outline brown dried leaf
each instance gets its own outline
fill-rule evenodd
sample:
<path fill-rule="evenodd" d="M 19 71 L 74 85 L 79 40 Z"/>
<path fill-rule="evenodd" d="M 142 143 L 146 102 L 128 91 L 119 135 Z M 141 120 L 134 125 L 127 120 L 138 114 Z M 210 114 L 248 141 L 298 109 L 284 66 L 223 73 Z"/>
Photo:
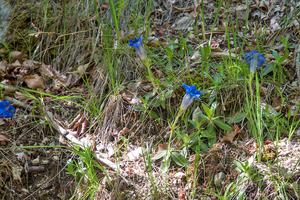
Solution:
<path fill-rule="evenodd" d="M 51 69 L 51 65 L 47 65 L 43 63 L 42 62 L 41 71 L 41 72 L 45 79 L 47 80 L 51 79 L 49 78 L 54 76 L 54 75 Z"/>
<path fill-rule="evenodd" d="M 11 85 L 9 84 L 9 80 L 5 80 L 7 79 L 4 80 L 0 83 L 6 84 L 6 85 L 0 85 L 0 88 L 3 88 L 3 91 L 9 93 L 13 93 L 15 90 L 15 88 L 9 86 L 5 86 L 7 85 Z"/>
<path fill-rule="evenodd" d="M 38 88 L 44 89 L 46 88 L 43 82 L 43 78 L 40 76 L 36 74 L 32 75 L 31 75 L 24 77 L 24 80 L 28 87 L 34 89 L 32 90 L 36 90 Z"/>
<path fill-rule="evenodd" d="M 155 150 L 156 153 L 158 153 L 162 151 L 167 150 L 168 146 L 168 143 L 166 142 L 162 144 L 162 143 L 159 144 Z"/>
<path fill-rule="evenodd" d="M 178 199 L 181 200 L 186 200 L 186 195 L 185 195 L 183 190 L 180 188 L 179 187 L 178 195 Z"/>
<path fill-rule="evenodd" d="M 282 103 L 281 99 L 279 99 L 274 97 L 272 98 L 273 104 L 273 106 L 276 107 L 281 105 Z"/>
<path fill-rule="evenodd" d="M 8 137 L 6 135 L 0 134 L 0 142 L 7 142 L 8 141 Z"/>
<path fill-rule="evenodd" d="M 179 8 L 175 6 L 172 6 L 172 13 L 185 12 L 193 11 L 195 8 L 193 7 Z"/>
<path fill-rule="evenodd" d="M 10 60 L 11 58 L 10 62 L 12 63 L 16 61 L 17 60 L 21 63 L 22 63 L 24 58 L 27 58 L 27 54 L 24 53 L 19 51 L 13 51 L 11 52 L 10 53 Z"/>
<path fill-rule="evenodd" d="M 273 97 L 272 99 L 273 103 L 273 107 L 274 107 L 276 111 L 280 111 L 283 105 L 282 106 L 282 102 L 281 99 L 280 99 Z"/>
<path fill-rule="evenodd" d="M 22 93 L 18 91 L 16 91 L 14 96 L 15 96 L 16 99 L 24 103 L 28 102 L 28 101 L 33 99 L 30 97 L 28 97 L 28 95 L 24 93 Z"/>
<path fill-rule="evenodd" d="M 8 62 L 4 60 L 0 62 L 0 71 L 5 72 L 6 71 L 6 67 L 8 63 Z"/>
<path fill-rule="evenodd" d="M 232 143 L 234 138 L 236 134 L 240 132 L 240 130 L 236 124 L 234 124 L 234 126 L 235 130 L 233 131 L 227 131 L 226 135 L 223 137 L 223 141 Z"/>
<path fill-rule="evenodd" d="M 128 132 L 129 134 L 129 129 L 126 127 L 124 127 L 119 133 L 120 136 L 123 136 L 127 134 Z"/>
<path fill-rule="evenodd" d="M 23 68 L 28 68 L 32 70 L 34 70 L 41 67 L 43 63 L 37 61 L 31 60 L 27 60 L 22 63 Z"/>
<path fill-rule="evenodd" d="M 224 52 L 226 51 L 222 52 L 212 52 L 211 55 L 213 57 L 224 58 L 222 57 L 230 58 L 230 55 L 232 59 L 235 59 L 237 55 L 233 53 L 229 54 L 229 52 Z"/>
<path fill-rule="evenodd" d="M 91 65 L 90 64 L 92 63 L 88 63 L 84 65 L 80 65 L 78 68 L 78 71 L 82 78 L 83 77 L 84 77 L 86 73 L 86 71 Z"/>
<path fill-rule="evenodd" d="M 260 92 L 259 90 L 261 97 L 266 97 L 267 93 L 268 93 L 268 91 L 266 87 L 260 86 Z"/>

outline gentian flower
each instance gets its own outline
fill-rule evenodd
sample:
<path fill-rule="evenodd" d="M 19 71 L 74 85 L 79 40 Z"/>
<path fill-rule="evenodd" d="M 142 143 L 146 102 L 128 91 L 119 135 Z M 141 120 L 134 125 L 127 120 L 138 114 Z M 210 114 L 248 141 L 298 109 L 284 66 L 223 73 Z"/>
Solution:
<path fill-rule="evenodd" d="M 265 57 L 261 54 L 255 51 L 250 51 L 250 52 L 245 54 L 246 58 L 246 64 L 250 66 L 250 72 L 254 73 L 256 69 L 256 68 L 260 68 L 263 64 L 265 61 Z"/>
<path fill-rule="evenodd" d="M 136 50 L 136 51 L 142 60 L 143 60 L 147 57 L 145 48 L 144 47 L 142 43 L 142 39 L 143 35 L 142 34 L 138 40 L 136 36 L 135 35 L 135 40 L 130 40 L 130 39 L 128 40 L 129 42 L 128 46 L 131 46 L 135 48 Z"/>
<path fill-rule="evenodd" d="M 189 86 L 185 84 L 182 85 L 185 87 L 186 91 L 187 94 L 184 97 L 182 101 L 182 103 L 180 109 L 182 110 L 186 110 L 189 105 L 193 102 L 193 97 L 198 98 L 200 101 L 200 95 L 204 94 L 199 91 L 197 91 L 195 86 Z"/>
<path fill-rule="evenodd" d="M 6 117 L 4 118 L 10 118 L 12 119 L 16 109 L 8 102 L 10 101 L 3 101 L 1 102 L 0 103 L 0 118 Z"/>

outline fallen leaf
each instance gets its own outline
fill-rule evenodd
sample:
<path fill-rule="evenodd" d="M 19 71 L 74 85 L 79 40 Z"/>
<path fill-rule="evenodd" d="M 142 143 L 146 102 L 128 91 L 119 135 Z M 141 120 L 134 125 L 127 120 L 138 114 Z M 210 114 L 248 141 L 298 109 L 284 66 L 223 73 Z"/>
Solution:
<path fill-rule="evenodd" d="M 194 7 L 179 8 L 175 6 L 172 6 L 172 13 L 185 12 L 193 11 L 194 9 Z"/>
<path fill-rule="evenodd" d="M 16 99 L 24 103 L 29 102 L 27 101 L 32 100 L 32 98 L 27 95 L 27 94 L 19 92 L 20 91 L 16 91 L 14 96 L 15 96 Z"/>
<path fill-rule="evenodd" d="M 240 130 L 236 124 L 234 124 L 234 129 L 236 130 L 232 131 L 227 131 L 226 135 L 223 137 L 223 141 L 232 143 L 234 138 L 236 134 L 240 132 Z"/>
<path fill-rule="evenodd" d="M 12 169 L 13 179 L 16 180 L 21 181 L 21 176 L 20 178 L 23 168 L 24 167 L 19 166 L 16 166 L 12 167 Z"/>
<path fill-rule="evenodd" d="M 185 195 L 183 190 L 180 188 L 179 187 L 178 195 L 178 199 L 181 200 L 186 200 L 186 195 Z"/>
<path fill-rule="evenodd" d="M 2 141 L 7 142 L 8 141 L 8 137 L 6 135 L 0 134 L 0 142 L 4 142 Z"/>
<path fill-rule="evenodd" d="M 27 58 L 27 54 L 24 53 L 19 51 L 11 51 L 10 54 L 10 63 L 12 63 L 16 61 L 17 60 L 21 63 L 22 63 L 24 58 Z"/>
<path fill-rule="evenodd" d="M 44 86 L 43 79 L 42 77 L 36 74 L 32 75 L 30 75 L 23 78 L 24 82 L 26 83 L 28 87 L 34 90 L 36 90 L 38 88 L 45 89 L 46 87 Z"/>
<path fill-rule="evenodd" d="M 280 99 L 273 97 L 272 99 L 273 103 L 273 107 L 276 107 L 281 105 L 282 103 L 281 99 Z"/>
<path fill-rule="evenodd" d="M 166 142 L 162 144 L 160 143 L 157 147 L 155 151 L 157 153 L 161 152 L 162 151 L 167 150 L 168 146 L 168 143 Z"/>
<path fill-rule="evenodd" d="M 230 58 L 235 59 L 237 55 L 233 53 L 229 54 L 229 52 L 224 52 L 226 51 L 222 52 L 212 52 L 211 55 L 213 57 L 223 58 L 224 57 L 229 58 L 232 57 Z"/>

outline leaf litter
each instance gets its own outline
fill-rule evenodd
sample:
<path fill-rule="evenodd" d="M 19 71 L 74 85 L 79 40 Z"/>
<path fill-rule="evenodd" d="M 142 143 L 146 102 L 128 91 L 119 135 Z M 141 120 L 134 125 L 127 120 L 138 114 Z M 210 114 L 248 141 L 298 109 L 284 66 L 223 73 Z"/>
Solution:
<path fill-rule="evenodd" d="M 7 119 L 2 119 L 0 137 L 0 143 L 2 147 L 47 145 L 54 146 L 62 144 L 75 148 L 70 142 L 78 144 L 83 149 L 91 147 L 99 162 L 108 169 L 109 174 L 117 174 L 121 176 L 115 179 L 116 191 L 126 191 L 125 199 L 131 197 L 137 193 L 142 196 L 147 196 L 151 187 L 143 157 L 146 151 L 158 153 L 166 150 L 166 143 L 159 143 L 157 150 L 142 148 L 142 141 L 136 136 L 147 133 L 143 124 L 151 123 L 148 117 L 144 123 L 139 122 L 136 112 L 131 109 L 131 105 L 142 105 L 140 98 L 152 92 L 155 88 L 150 81 L 142 80 L 134 84 L 124 83 L 119 93 L 107 99 L 101 117 L 105 120 L 101 127 L 97 122 L 97 116 L 89 116 L 80 112 L 76 105 L 79 101 L 72 103 L 61 100 L 58 105 L 53 102 L 54 97 L 45 95 L 42 99 L 42 107 L 36 107 L 35 97 L 40 99 L 40 95 L 32 90 L 54 95 L 75 96 L 85 95 L 88 100 L 91 95 L 82 78 L 87 75 L 90 83 L 102 82 L 91 86 L 95 94 L 102 91 L 101 86 L 107 89 L 105 71 L 99 71 L 99 64 L 92 62 L 85 63 L 72 70 L 61 72 L 51 65 L 47 65 L 40 61 L 26 60 L 28 55 L 19 51 L 10 51 L 10 61 L 1 60 L 0 66 L 1 88 L 6 93 L 3 100 L 9 100 L 18 107 L 17 116 L 24 116 L 36 118 L 41 123 L 50 123 L 50 127 L 56 130 L 54 136 L 61 139 L 37 136 L 37 132 L 52 132 L 41 128 L 29 129 L 33 125 L 29 119 L 15 119 L 14 123 Z M 294 140 L 289 141 L 285 138 L 278 141 L 276 152 L 279 156 L 275 157 L 275 144 L 266 142 L 260 150 L 253 139 L 247 139 L 248 132 L 242 127 L 235 126 L 235 130 L 227 132 L 225 136 L 208 151 L 197 155 L 191 155 L 187 171 L 174 165 L 170 168 L 168 180 L 159 171 L 159 162 L 153 161 L 154 168 L 153 179 L 157 188 L 162 187 L 166 184 L 172 187 L 160 192 L 167 194 L 168 198 L 187 199 L 188 190 L 194 183 L 199 193 L 197 198 L 206 198 L 202 195 L 210 188 L 210 175 L 216 175 L 222 172 L 232 172 L 220 177 L 222 190 L 233 180 L 240 178 L 246 182 L 237 185 L 242 191 L 248 191 L 248 196 L 254 198 L 261 196 L 270 196 L 276 190 L 275 186 L 267 182 L 275 176 L 282 177 L 290 182 L 288 189 L 290 196 L 297 197 L 297 192 L 293 192 L 293 186 L 297 183 L 300 173 L 300 167 L 298 163 L 300 149 L 298 140 L 300 133 L 298 127 L 295 131 Z M 203 26 L 208 30 L 204 35 L 199 28 L 197 35 L 188 38 L 187 42 L 193 46 L 195 53 L 189 60 L 193 64 L 201 58 L 199 43 L 212 45 L 211 56 L 216 59 L 240 58 L 243 53 L 251 50 L 249 47 L 234 47 L 234 53 L 229 53 L 224 23 L 226 16 L 221 14 L 217 20 L 220 27 L 212 27 L 215 7 L 215 1 L 203 1 L 182 3 L 178 1 L 155 2 L 159 8 L 155 11 L 167 17 L 164 21 L 153 14 L 154 24 L 150 25 L 151 33 L 147 39 L 147 47 L 165 47 L 171 44 L 165 37 L 176 38 L 181 30 L 186 37 L 189 31 L 194 31 L 194 25 Z M 299 23 L 296 18 L 285 28 L 279 19 L 286 16 L 286 12 L 298 9 L 300 5 L 296 1 L 278 2 L 265 0 L 263 1 L 249 1 L 249 9 L 244 1 L 235 1 L 230 7 L 231 14 L 236 17 L 236 9 L 238 13 L 238 20 L 241 20 L 237 32 L 242 34 L 245 25 L 244 21 L 249 18 L 248 31 L 245 39 L 253 50 L 257 47 L 255 36 L 265 36 L 263 42 L 264 46 L 278 51 L 282 57 L 284 48 L 280 39 L 289 36 L 291 46 L 298 47 Z M 44 166 L 48 168 L 59 166 L 64 167 L 56 161 L 69 158 L 68 152 L 54 148 L 44 148 L 45 154 L 35 148 L 30 149 L 19 149 L 12 155 L 6 152 L 6 156 L 11 156 L 10 164 L 5 164 L 8 160 L 3 155 L 0 169 L 11 169 L 12 179 L 1 172 L 0 178 L 7 182 L 21 182 L 25 180 L 24 174 L 32 173 L 38 176 L 43 176 Z M 287 102 L 281 96 L 269 97 L 274 90 L 271 84 L 267 83 L 259 88 L 262 101 L 262 107 L 288 115 L 290 110 L 291 115 L 295 117 L 299 99 L 298 92 L 291 92 L 293 100 Z M 233 164 L 233 159 L 244 163 L 250 160 L 256 151 L 262 151 L 262 160 L 274 163 L 274 167 L 269 168 L 266 163 L 254 161 L 252 163 L 259 176 L 263 174 L 269 178 L 263 177 L 266 181 L 263 190 L 258 190 L 255 184 L 248 180 L 244 179 Z M 291 76 L 291 84 L 287 84 L 282 88 L 282 92 L 299 91 L 299 83 L 294 77 L 295 72 L 300 70 L 300 62 L 294 63 L 297 53 L 292 47 L 289 55 L 282 65 Z M 29 186 L 31 195 L 43 188 L 50 188 L 39 194 L 41 199 L 54 192 L 57 197 L 64 195 L 60 192 L 55 190 L 55 183 L 48 179 L 39 178 L 38 182 Z M 169 130 L 169 126 L 163 130 L 155 124 L 147 141 L 159 141 Z M 24 186 L 12 187 L 17 194 L 24 198 L 30 196 Z M 194 12 L 200 10 L 203 3 L 208 8 L 204 11 L 205 25 Z M 124 155 L 116 162 L 114 155 L 120 150 L 125 151 Z M 176 176 L 182 171 L 188 174 L 189 181 Z M 165 72 L 156 69 L 159 79 L 167 78 Z M 230 24 L 228 37 L 231 43 L 233 38 L 230 32 L 236 24 Z M 128 30 L 125 34 L 132 38 L 135 34 L 135 30 Z M 266 57 L 271 62 L 276 59 L 270 52 Z M 16 127 L 18 134 L 14 136 L 11 131 L 12 127 Z M 200 158 L 199 166 L 195 169 L 196 156 Z M 134 142 L 127 146 L 125 137 Z M 211 44 L 206 40 L 212 35 L 213 39 Z M 37 165 L 40 169 L 34 170 L 31 165 Z M 108 4 L 102 4 L 103 9 L 108 9 Z M 21 86 L 29 90 L 16 90 Z M 145 29 L 138 29 L 139 36 Z M 260 23 L 255 23 L 255 19 L 261 19 Z M 177 145 L 173 142 L 173 147 L 179 150 Z M 38 113 L 46 113 L 43 118 Z M 174 94 L 181 93 L 176 89 Z M 176 102 L 175 95 L 172 100 Z M 225 5 L 220 10 L 225 10 Z M 214 180 L 215 185 L 219 180 Z M 103 180 L 104 185 L 108 183 Z"/>

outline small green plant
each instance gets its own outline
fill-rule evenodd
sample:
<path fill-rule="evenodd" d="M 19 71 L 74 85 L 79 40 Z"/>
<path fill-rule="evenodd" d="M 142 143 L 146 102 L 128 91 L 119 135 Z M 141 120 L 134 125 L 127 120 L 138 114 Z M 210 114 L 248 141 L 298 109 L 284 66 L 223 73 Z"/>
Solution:
<path fill-rule="evenodd" d="M 201 136 L 204 137 L 208 138 L 208 144 L 211 149 L 213 145 L 216 141 L 216 135 L 214 126 L 216 125 L 223 130 L 228 131 L 233 131 L 232 127 L 225 123 L 220 120 L 219 121 L 220 116 L 215 116 L 216 107 L 218 106 L 217 102 L 215 102 L 211 105 L 210 109 L 206 104 L 202 103 L 202 107 L 204 111 L 204 113 L 203 113 L 199 111 L 199 114 L 196 114 L 196 117 L 199 117 L 201 121 L 190 121 L 198 130 L 199 131 L 199 135 L 203 135 Z"/>
<path fill-rule="evenodd" d="M 161 151 L 156 154 L 153 158 L 153 160 L 158 160 L 162 158 L 162 164 L 161 168 L 163 169 L 163 172 L 167 172 L 168 168 L 169 169 L 171 162 L 172 161 L 179 166 L 184 167 L 187 165 L 186 159 L 185 156 L 180 153 L 173 148 L 169 148 L 171 149 L 163 150 Z"/>
<path fill-rule="evenodd" d="M 155 119 L 159 119 L 159 115 L 154 111 L 149 109 L 150 107 L 149 98 L 154 94 L 152 93 L 148 93 L 145 97 L 145 99 L 141 97 L 140 98 L 141 102 L 142 100 L 142 105 L 137 105 L 132 107 L 133 109 L 133 110 L 142 112 L 143 115 L 142 116 L 140 120 L 141 121 L 143 121 L 148 113 L 149 115 L 149 116 Z"/>
<path fill-rule="evenodd" d="M 268 74 L 273 71 L 273 81 L 276 82 L 276 77 L 278 77 L 278 80 L 283 83 L 285 75 L 288 79 L 290 77 L 288 72 L 283 68 L 282 63 L 288 58 L 290 53 L 289 48 L 295 48 L 288 43 L 289 36 L 285 37 L 287 38 L 282 38 L 280 35 L 280 39 L 283 44 L 285 47 L 285 49 L 283 54 L 281 57 L 279 54 L 276 50 L 273 50 L 273 55 L 275 59 L 275 62 L 273 62 L 270 64 L 265 68 L 264 67 L 263 74 L 264 76 Z"/>

